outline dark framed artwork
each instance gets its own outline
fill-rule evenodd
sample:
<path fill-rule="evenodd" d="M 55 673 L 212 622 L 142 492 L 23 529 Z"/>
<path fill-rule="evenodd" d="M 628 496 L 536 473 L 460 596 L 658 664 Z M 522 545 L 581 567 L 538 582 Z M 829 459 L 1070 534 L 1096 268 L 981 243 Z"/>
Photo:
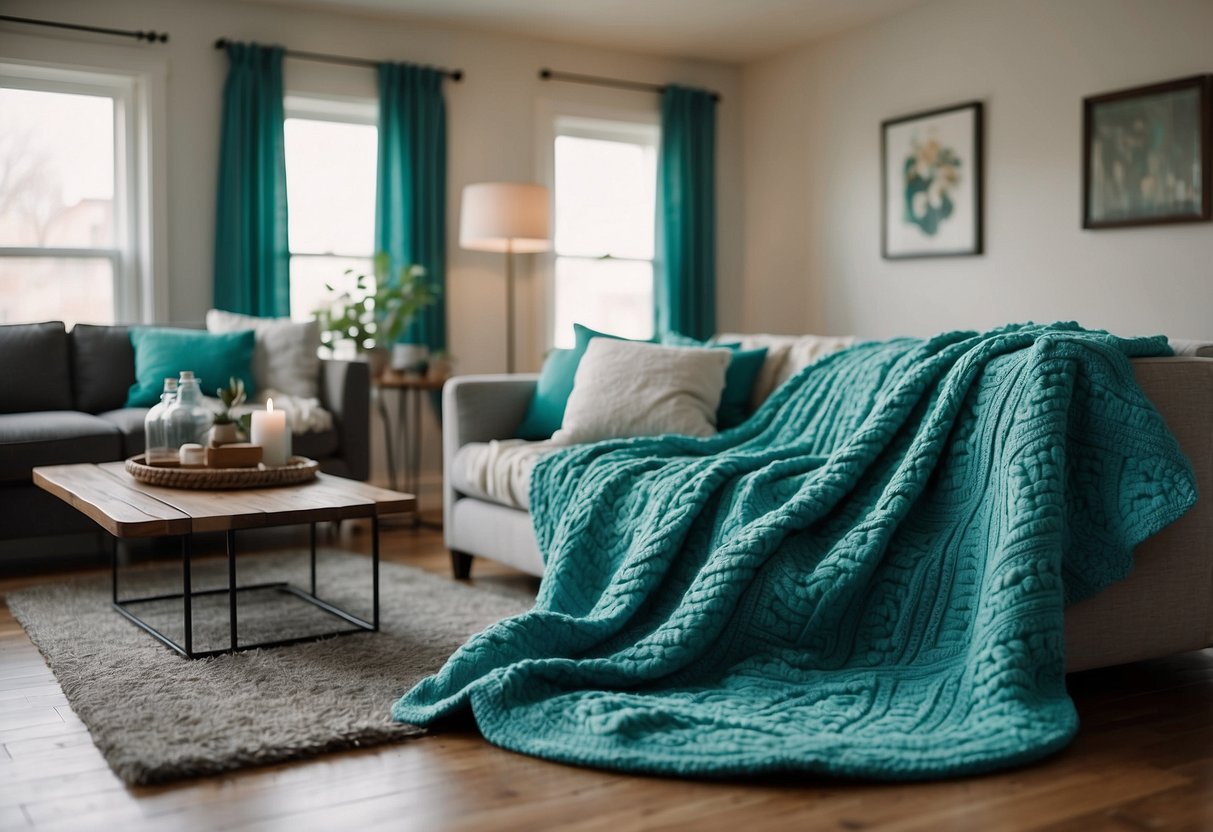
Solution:
<path fill-rule="evenodd" d="M 970 102 L 882 121 L 882 254 L 885 259 L 977 255 L 983 252 L 983 103 Z"/>
<path fill-rule="evenodd" d="M 1211 219 L 1210 98 L 1212 76 L 1203 75 L 1088 97 L 1083 100 L 1083 228 L 1093 229 L 1200 221 Z"/>

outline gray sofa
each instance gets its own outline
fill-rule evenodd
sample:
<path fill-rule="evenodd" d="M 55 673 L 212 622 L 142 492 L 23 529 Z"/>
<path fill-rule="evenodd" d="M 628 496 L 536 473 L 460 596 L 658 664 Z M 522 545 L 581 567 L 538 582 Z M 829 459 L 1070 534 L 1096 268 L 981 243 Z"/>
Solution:
<path fill-rule="evenodd" d="M 127 326 L 76 325 L 69 334 L 61 321 L 35 324 L 0 326 L 0 540 L 94 531 L 96 526 L 77 511 L 32 485 L 31 470 L 41 465 L 120 460 L 142 452 L 144 408 L 124 408 L 129 389 L 135 380 L 134 355 Z M 293 452 L 318 460 L 324 472 L 365 481 L 369 475 L 369 372 L 366 363 L 327 361 L 321 363 L 320 403 L 335 416 L 333 430 L 294 435 Z"/>
<path fill-rule="evenodd" d="M 1074 671 L 1168 655 L 1213 645 L 1213 499 L 1203 495 L 1191 512 L 1137 548 L 1135 570 L 1129 578 L 1095 597 L 1067 608 L 1066 625 L 1068 669 Z M 456 577 L 467 577 L 474 557 L 490 558 L 535 575 L 543 575 L 544 564 L 527 511 L 457 491 L 451 465 L 463 445 L 512 438 L 527 409 L 538 377 L 533 375 L 456 377 L 445 385 L 443 414 L 445 538 Z M 1201 494 L 1213 496 L 1213 357 L 1213 347 L 1189 342 L 1178 344 L 1176 351 L 1192 353 L 1176 357 L 1134 359 L 1133 365 L 1139 383 L 1166 420 L 1195 469 Z"/>

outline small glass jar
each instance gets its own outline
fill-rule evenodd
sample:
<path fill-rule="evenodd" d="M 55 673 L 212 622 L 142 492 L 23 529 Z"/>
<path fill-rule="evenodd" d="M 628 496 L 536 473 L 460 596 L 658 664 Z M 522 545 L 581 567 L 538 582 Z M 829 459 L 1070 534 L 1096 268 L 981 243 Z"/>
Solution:
<path fill-rule="evenodd" d="M 167 411 L 175 401 L 178 381 L 174 378 L 165 378 L 164 389 L 159 402 L 149 409 L 144 421 L 145 463 L 152 466 L 172 466 L 178 463 L 178 452 L 176 447 L 169 447 L 167 428 L 164 418 Z"/>
<path fill-rule="evenodd" d="M 205 403 L 199 382 L 192 371 L 181 371 L 176 400 L 166 411 L 164 417 L 167 445 L 171 447 L 174 454 L 178 454 L 180 447 L 186 444 L 196 444 L 205 445 L 207 441 L 207 434 L 213 422 L 214 415 L 212 411 Z"/>

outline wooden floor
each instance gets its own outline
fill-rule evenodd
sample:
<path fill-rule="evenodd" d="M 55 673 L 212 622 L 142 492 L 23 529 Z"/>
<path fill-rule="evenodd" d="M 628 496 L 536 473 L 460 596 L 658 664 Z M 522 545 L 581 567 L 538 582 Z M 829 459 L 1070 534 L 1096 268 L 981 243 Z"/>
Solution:
<path fill-rule="evenodd" d="M 805 777 L 751 782 L 700 782 L 629 776 L 568 767 L 512 754 L 488 745 L 472 730 L 435 735 L 403 744 L 156 788 L 126 788 L 109 770 L 35 648 L 4 606 L 0 615 L 0 829 L 124 829 L 545 829 L 608 830 L 692 828 L 698 830 L 830 829 L 1017 830 L 1213 830 L 1213 650 L 1071 677 L 1071 688 L 1082 719 L 1082 731 L 1072 746 L 1044 763 L 998 775 L 949 782 L 906 785 L 860 784 Z M 384 557 L 445 575 L 448 566 L 439 533 L 390 526 L 384 529 Z M 474 580 L 533 585 L 533 579 L 478 560 Z M 0 593 L 65 576 L 59 574 L 0 579 Z M 341 539 L 352 547 L 365 547 L 366 531 L 347 526 Z"/>

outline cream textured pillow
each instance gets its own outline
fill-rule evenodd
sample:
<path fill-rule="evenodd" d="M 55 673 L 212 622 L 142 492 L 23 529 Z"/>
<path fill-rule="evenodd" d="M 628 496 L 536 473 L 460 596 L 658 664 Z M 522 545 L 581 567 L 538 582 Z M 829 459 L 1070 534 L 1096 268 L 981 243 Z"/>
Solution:
<path fill-rule="evenodd" d="M 559 444 L 575 444 L 611 438 L 671 434 L 706 436 L 716 433 L 715 418 L 732 352 L 727 349 L 680 348 L 605 338 L 595 338 L 590 341 L 577 370 L 560 429 L 553 435 L 552 442 Z"/>
<path fill-rule="evenodd" d="M 318 351 L 321 342 L 318 321 L 295 322 L 288 318 L 262 318 L 213 309 L 207 312 L 206 321 L 208 332 L 221 333 L 252 329 L 255 333 L 255 344 L 252 365 L 253 380 L 258 391 L 270 390 L 307 399 L 318 399 L 320 362 Z"/>

